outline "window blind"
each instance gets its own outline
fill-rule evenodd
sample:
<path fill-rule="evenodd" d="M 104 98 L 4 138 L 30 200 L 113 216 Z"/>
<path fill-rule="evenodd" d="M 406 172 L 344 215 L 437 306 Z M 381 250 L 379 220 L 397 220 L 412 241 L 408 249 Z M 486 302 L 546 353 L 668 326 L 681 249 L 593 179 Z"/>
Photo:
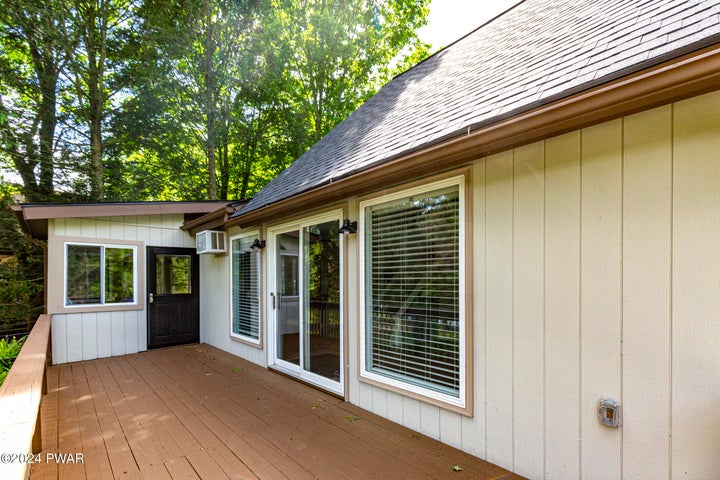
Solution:
<path fill-rule="evenodd" d="M 455 186 L 450 188 L 367 207 L 365 211 L 366 287 L 366 365 L 367 371 L 453 396 L 460 397 L 460 383 L 459 232 L 459 188 Z"/>
<path fill-rule="evenodd" d="M 232 246 L 232 279 L 233 313 L 232 333 L 255 339 L 259 339 L 259 263 L 258 254 L 251 250 L 250 246 L 257 237 L 256 235 L 233 239 Z"/>

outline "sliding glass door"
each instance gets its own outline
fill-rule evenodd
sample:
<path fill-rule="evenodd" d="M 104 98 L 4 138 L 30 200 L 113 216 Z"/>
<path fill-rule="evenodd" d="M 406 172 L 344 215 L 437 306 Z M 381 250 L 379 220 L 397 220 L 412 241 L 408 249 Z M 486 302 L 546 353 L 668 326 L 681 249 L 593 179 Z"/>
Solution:
<path fill-rule="evenodd" d="M 308 222 L 270 230 L 272 264 L 270 268 L 273 275 L 270 297 L 273 322 L 271 326 L 271 365 L 285 372 L 339 394 L 343 394 L 342 344 L 341 267 L 340 215 L 331 217 L 323 217 Z"/>

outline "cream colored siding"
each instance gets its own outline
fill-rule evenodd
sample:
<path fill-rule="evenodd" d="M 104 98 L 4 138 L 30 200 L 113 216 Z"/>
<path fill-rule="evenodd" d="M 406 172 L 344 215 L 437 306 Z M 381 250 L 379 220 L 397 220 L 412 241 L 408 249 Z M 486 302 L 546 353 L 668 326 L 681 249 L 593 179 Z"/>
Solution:
<path fill-rule="evenodd" d="M 668 106 L 625 118 L 623 225 L 624 234 L 623 253 L 623 398 L 626 409 L 633 412 L 632 420 L 623 426 L 623 468 L 628 478 L 667 478 L 670 466 L 671 372 L 671 302 L 672 258 L 671 251 L 672 215 L 672 108 Z"/>
<path fill-rule="evenodd" d="M 713 94 L 679 103 L 674 110 L 673 137 L 673 172 L 671 324 L 671 424 L 672 442 L 671 471 L 675 477 L 720 478 L 720 409 L 717 404 L 720 397 L 720 94 Z"/>
<path fill-rule="evenodd" d="M 227 255 L 201 255 L 200 268 L 201 288 L 200 327 L 201 342 L 205 342 L 252 362 L 262 366 L 267 366 L 265 350 L 260 346 L 247 344 L 231 337 L 231 278 L 230 273 L 231 259 L 229 250 Z M 261 312 L 260 331 L 261 341 L 265 341 L 265 331 L 264 310 L 261 303 Z M 261 268 L 261 299 L 264 294 L 264 268 Z M 228 239 L 240 231 L 232 229 L 228 234 Z M 267 256 L 265 249 L 258 255 Z"/>
<path fill-rule="evenodd" d="M 146 310 L 142 306 L 138 309 L 125 309 L 121 311 L 84 312 L 79 309 L 77 313 L 54 313 L 52 301 L 48 309 L 52 314 L 52 359 L 55 364 L 134 353 L 147 350 L 147 327 Z M 50 220 L 48 244 L 49 255 L 48 298 L 62 298 L 64 275 L 64 238 L 85 241 L 99 241 L 105 243 L 132 241 L 142 243 L 139 249 L 144 250 L 145 246 L 194 247 L 194 239 L 178 228 L 183 224 L 184 215 L 168 215 L 58 219 Z M 144 281 L 138 283 L 138 298 L 144 306 L 145 286 Z M 138 261 L 137 275 L 144 278 L 146 271 L 146 263 Z"/>
<path fill-rule="evenodd" d="M 365 408 L 531 478 L 566 479 L 720 478 L 720 408 L 720 191 L 720 93 L 716 92 L 577 131 L 478 160 L 473 166 L 473 217 L 468 223 L 474 234 L 474 416 L 470 418 L 370 385 L 352 382 L 349 399 Z M 616 429 L 599 425 L 596 402 L 605 396 L 623 402 L 624 424 Z M 357 313 L 350 316 L 350 331 L 357 332 Z"/>
<path fill-rule="evenodd" d="M 544 294 L 544 227 L 543 223 L 544 201 L 544 152 L 542 144 L 537 143 L 514 150 L 514 201 L 513 250 L 514 254 L 513 293 L 513 371 L 513 403 L 519 407 L 532 403 L 543 396 L 544 344 L 534 339 L 542 339 L 544 334 L 543 300 Z M 541 471 L 543 467 L 543 452 L 533 446 L 542 445 L 544 419 L 531 410 L 515 407 L 513 417 L 515 463 L 528 472 Z"/>
<path fill-rule="evenodd" d="M 477 253 L 485 256 L 485 310 L 475 312 L 475 329 L 485 329 L 485 358 L 477 359 L 476 368 L 484 368 L 486 377 L 485 396 L 485 405 L 476 410 L 476 419 L 482 416 L 485 422 L 487 459 L 494 463 L 512 461 L 514 436 L 513 425 L 513 385 L 514 381 L 513 344 L 513 154 L 511 150 L 488 158 L 486 162 L 486 183 L 483 191 L 473 193 L 484 195 L 486 200 L 485 222 L 478 222 L 477 214 L 474 222 L 476 235 L 485 235 L 486 251 Z M 487 321 L 478 323 L 476 319 L 484 317 Z M 481 383 L 476 388 L 483 388 Z"/>
<path fill-rule="evenodd" d="M 557 365 L 563 368 L 544 368 L 545 395 L 543 399 L 544 443 L 536 447 L 544 453 L 546 479 L 559 479 L 579 478 L 580 472 L 580 337 L 580 220 L 581 196 L 580 177 L 581 135 L 577 131 L 545 141 L 544 252 L 544 315 L 545 327 L 543 340 L 545 365 Z"/>

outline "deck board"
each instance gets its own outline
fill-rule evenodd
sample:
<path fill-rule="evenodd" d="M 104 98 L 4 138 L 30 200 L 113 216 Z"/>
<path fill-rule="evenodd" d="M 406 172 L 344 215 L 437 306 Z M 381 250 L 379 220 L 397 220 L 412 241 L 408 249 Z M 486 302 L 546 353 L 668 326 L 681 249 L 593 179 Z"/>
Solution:
<path fill-rule="evenodd" d="M 43 400 L 43 460 L 47 453 L 84 453 L 85 460 L 83 464 L 47 463 L 33 465 L 31 479 L 73 479 L 94 478 L 172 480 L 183 479 L 349 479 L 510 479 L 519 478 L 496 466 L 405 428 L 325 393 L 206 345 L 193 345 L 50 367 L 48 374 L 48 393 Z M 462 472 L 452 471 L 454 465 L 462 465 Z"/>

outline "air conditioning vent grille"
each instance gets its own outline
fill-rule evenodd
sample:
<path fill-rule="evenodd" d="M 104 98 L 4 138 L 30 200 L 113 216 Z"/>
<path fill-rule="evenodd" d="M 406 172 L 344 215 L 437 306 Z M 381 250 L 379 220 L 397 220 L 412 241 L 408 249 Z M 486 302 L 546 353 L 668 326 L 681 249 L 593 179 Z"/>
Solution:
<path fill-rule="evenodd" d="M 226 232 L 222 231 L 217 231 L 208 230 L 197 233 L 196 237 L 196 250 L 198 254 L 213 253 L 226 253 L 226 237 L 225 239 Z"/>

